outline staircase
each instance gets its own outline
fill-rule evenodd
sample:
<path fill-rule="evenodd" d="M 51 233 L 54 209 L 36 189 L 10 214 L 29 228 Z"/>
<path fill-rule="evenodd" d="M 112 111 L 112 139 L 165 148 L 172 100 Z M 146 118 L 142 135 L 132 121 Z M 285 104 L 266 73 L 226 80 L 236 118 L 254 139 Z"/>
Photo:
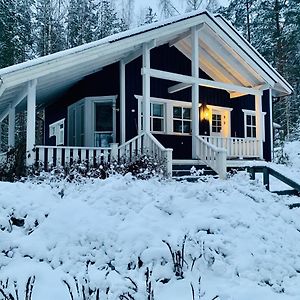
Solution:
<path fill-rule="evenodd" d="M 202 162 L 198 160 L 173 160 L 172 167 L 172 178 L 178 181 L 187 180 L 185 181 L 194 182 L 199 180 L 199 179 L 203 180 L 203 177 L 209 175 L 213 176 L 217 176 L 217 173 L 208 166 Z"/>

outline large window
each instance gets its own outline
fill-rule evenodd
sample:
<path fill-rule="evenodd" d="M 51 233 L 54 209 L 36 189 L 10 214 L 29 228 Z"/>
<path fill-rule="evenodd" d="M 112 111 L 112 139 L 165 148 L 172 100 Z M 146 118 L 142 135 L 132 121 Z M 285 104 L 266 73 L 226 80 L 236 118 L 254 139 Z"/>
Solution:
<path fill-rule="evenodd" d="M 191 108 L 182 107 L 178 106 L 173 106 L 173 132 L 178 133 L 185 133 L 190 134 L 191 132 Z"/>

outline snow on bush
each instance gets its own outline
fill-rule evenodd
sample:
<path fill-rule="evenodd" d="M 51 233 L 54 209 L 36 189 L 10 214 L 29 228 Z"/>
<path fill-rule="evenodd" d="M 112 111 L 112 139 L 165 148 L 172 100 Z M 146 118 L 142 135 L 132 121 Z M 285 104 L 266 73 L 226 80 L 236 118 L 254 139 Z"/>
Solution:
<path fill-rule="evenodd" d="M 167 299 L 190 300 L 195 299 L 208 300 L 299 299 L 300 289 L 300 232 L 300 221 L 298 209 L 290 210 L 284 205 L 285 197 L 270 194 L 257 182 L 251 182 L 246 174 L 238 174 L 225 181 L 207 177 L 207 182 L 189 183 L 154 179 L 138 180 L 129 174 L 125 176 L 113 176 L 104 180 L 94 180 L 86 179 L 85 183 L 75 185 L 67 181 L 30 183 L 0 183 L 0 280 L 8 279 L 24 289 L 29 278 L 35 278 L 32 300 L 107 299 L 163 300 Z"/>

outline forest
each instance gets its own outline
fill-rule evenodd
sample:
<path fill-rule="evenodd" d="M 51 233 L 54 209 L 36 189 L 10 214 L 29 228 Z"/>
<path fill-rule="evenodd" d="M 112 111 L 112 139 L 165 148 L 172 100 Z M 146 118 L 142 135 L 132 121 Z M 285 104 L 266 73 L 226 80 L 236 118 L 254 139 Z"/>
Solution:
<path fill-rule="evenodd" d="M 273 99 L 274 121 L 281 126 L 282 140 L 288 140 L 300 139 L 300 0 L 232 0 L 224 6 L 217 0 L 181 0 L 180 5 L 174 0 L 156 0 L 150 3 L 153 7 L 146 4 L 139 12 L 135 8 L 137 0 L 0 0 L 0 68 L 5 67 L 93 41 L 132 28 L 155 22 L 193 10 L 206 9 L 213 13 L 220 13 L 234 25 L 243 35 L 280 73 L 293 87 L 294 93 L 287 97 Z"/>

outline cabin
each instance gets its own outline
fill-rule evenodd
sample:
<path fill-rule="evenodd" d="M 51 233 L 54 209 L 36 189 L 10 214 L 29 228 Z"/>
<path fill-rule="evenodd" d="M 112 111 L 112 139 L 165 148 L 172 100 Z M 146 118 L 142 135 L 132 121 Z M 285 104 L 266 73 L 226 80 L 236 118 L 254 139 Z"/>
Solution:
<path fill-rule="evenodd" d="M 132 160 L 144 153 L 163 159 L 168 175 L 175 161 L 201 161 L 224 178 L 230 161 L 271 160 L 273 140 L 272 98 L 289 95 L 293 88 L 237 31 L 233 26 L 220 15 L 214 15 L 206 11 L 198 11 L 123 32 L 94 42 L 6 68 L 0 70 L 0 121 L 8 121 L 8 147 L 15 146 L 16 112 L 23 110 L 27 111 L 26 140 L 26 164 L 31 165 L 38 161 L 46 166 L 70 163 L 78 159 L 85 159 L 93 163 L 124 159 Z M 44 132 L 42 137 L 37 137 L 36 118 L 38 110 L 44 111 Z"/>

